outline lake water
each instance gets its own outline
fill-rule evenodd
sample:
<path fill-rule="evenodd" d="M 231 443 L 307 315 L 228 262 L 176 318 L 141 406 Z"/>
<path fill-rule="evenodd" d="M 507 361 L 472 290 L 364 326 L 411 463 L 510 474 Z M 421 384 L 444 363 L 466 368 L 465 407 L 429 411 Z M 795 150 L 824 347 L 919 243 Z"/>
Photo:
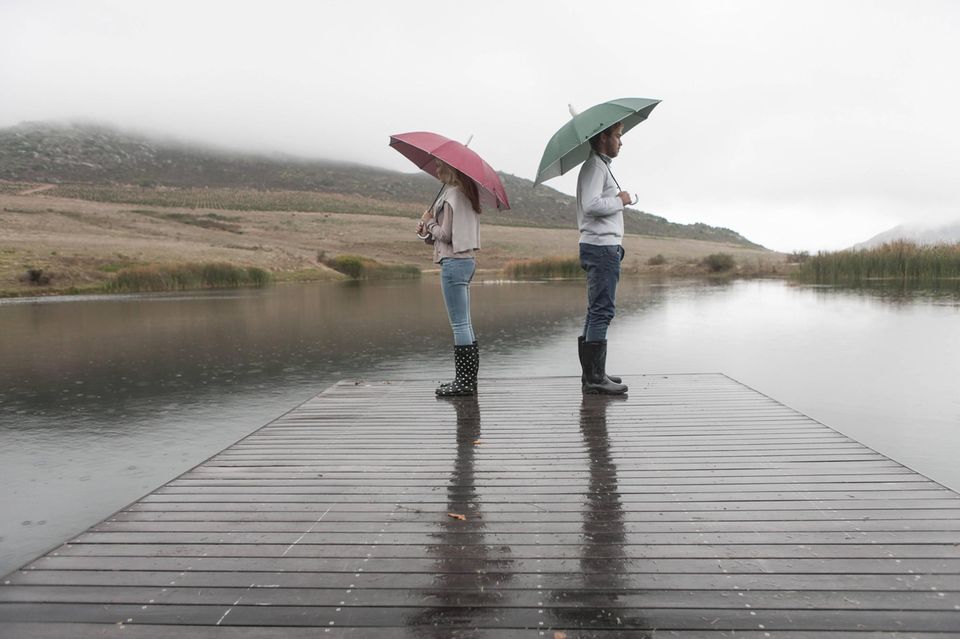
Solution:
<path fill-rule="evenodd" d="M 265 289 L 213 293 L 0 302 L 0 574 L 4 574 L 113 513 L 342 378 L 446 378 L 452 369 L 451 338 L 436 278 L 419 281 L 389 283 L 288 285 Z M 722 372 L 838 430 L 954 489 L 960 488 L 960 387 L 960 295 L 888 294 L 790 286 L 780 281 L 742 281 L 720 284 L 633 279 L 620 284 L 617 317 L 609 333 L 608 371 L 620 374 Z M 583 282 L 531 283 L 482 282 L 473 287 L 474 324 L 482 347 L 481 377 L 580 375 L 574 345 L 583 318 Z M 555 379 L 546 383 L 570 385 L 570 393 L 579 393 L 578 379 Z"/>

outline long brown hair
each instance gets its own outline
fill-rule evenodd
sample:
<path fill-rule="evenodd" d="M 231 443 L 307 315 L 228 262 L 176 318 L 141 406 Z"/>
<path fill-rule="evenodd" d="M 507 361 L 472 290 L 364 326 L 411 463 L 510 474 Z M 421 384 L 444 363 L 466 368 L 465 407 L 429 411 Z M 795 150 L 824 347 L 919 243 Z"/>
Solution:
<path fill-rule="evenodd" d="M 437 177 L 446 184 L 459 186 L 470 202 L 474 210 L 477 214 L 481 214 L 481 207 L 478 188 L 475 182 L 470 178 L 457 169 L 437 159 Z"/>

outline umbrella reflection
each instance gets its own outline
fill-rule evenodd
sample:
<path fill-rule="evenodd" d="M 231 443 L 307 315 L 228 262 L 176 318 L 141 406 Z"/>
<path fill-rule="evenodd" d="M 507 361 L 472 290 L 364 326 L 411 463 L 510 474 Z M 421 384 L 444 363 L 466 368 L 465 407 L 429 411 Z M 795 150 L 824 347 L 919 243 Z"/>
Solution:
<path fill-rule="evenodd" d="M 485 524 L 481 501 L 476 486 L 475 462 L 481 430 L 481 415 L 477 396 L 440 398 L 436 401 L 449 403 L 456 410 L 456 455 L 447 488 L 447 513 L 441 513 L 440 531 L 433 534 L 438 541 L 426 550 L 434 559 L 434 583 L 423 591 L 425 604 L 430 606 L 407 620 L 414 637 L 451 637 L 451 628 L 473 628 L 483 625 L 484 618 L 491 622 L 497 606 L 503 599 L 502 585 L 510 579 L 510 547 L 486 545 L 484 536 Z M 449 515 L 463 515 L 463 520 Z"/>
<path fill-rule="evenodd" d="M 584 395 L 580 407 L 580 428 L 582 440 L 588 457 L 589 475 L 581 525 L 582 541 L 579 550 L 579 573 L 571 578 L 571 588 L 551 591 L 550 599 L 551 626 L 558 628 L 569 628 L 573 631 L 606 628 L 643 628 L 647 626 L 642 618 L 627 615 L 630 611 L 620 602 L 623 591 L 631 589 L 626 546 L 628 542 L 623 503 L 619 490 L 617 468 L 611 448 L 607 425 L 607 409 L 612 404 L 627 400 L 627 396 Z M 640 639 L 647 634 L 635 634 Z"/>

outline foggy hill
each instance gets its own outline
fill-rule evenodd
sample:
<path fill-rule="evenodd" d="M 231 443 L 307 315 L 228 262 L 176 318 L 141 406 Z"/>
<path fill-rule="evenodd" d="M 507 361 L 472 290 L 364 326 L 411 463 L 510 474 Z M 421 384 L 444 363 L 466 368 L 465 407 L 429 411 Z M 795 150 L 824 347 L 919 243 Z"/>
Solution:
<path fill-rule="evenodd" d="M 856 244 L 853 248 L 858 249 L 874 248 L 883 244 L 900 240 L 904 240 L 923 245 L 928 245 L 945 243 L 950 244 L 960 242 L 960 221 L 936 226 L 922 226 L 900 225 L 878 234 L 864 242 Z"/>
<path fill-rule="evenodd" d="M 239 153 L 179 142 L 161 140 L 100 125 L 31 122 L 0 130 L 0 179 L 52 183 L 118 183 L 148 186 L 194 187 L 198 186 L 296 190 L 364 195 L 389 201 L 428 204 L 436 193 L 437 181 L 422 173 L 402 173 L 361 165 L 278 155 Z M 513 208 L 501 218 L 503 222 L 546 227 L 571 228 L 576 217 L 575 198 L 545 186 L 534 188 L 531 181 L 507 174 L 500 173 Z M 732 230 L 700 224 L 678 224 L 648 213 L 628 209 L 624 217 L 627 233 L 722 242 L 751 247 L 760 247 Z"/>

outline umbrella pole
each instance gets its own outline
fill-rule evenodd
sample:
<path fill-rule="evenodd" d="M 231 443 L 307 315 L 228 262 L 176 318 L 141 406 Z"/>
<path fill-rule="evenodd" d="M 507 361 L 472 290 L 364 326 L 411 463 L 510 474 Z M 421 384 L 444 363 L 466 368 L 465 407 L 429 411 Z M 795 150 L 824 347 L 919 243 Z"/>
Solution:
<path fill-rule="evenodd" d="M 608 168 L 608 172 L 615 183 L 618 189 L 618 191 L 623 191 L 608 165 L 607 168 Z M 636 204 L 636 202 L 631 201 L 633 202 L 630 202 L 631 205 Z M 631 198 L 632 200 L 632 195 Z"/>
<path fill-rule="evenodd" d="M 440 188 L 432 203 L 429 208 L 431 210 L 434 208 L 446 185 L 442 183 Z M 417 232 L 417 237 L 421 239 L 426 239 L 430 234 L 422 235 Z"/>
<path fill-rule="evenodd" d="M 618 189 L 618 191 L 622 191 L 623 190 L 620 186 L 612 171 L 607 164 L 608 172 L 614 181 Z"/>
<path fill-rule="evenodd" d="M 436 204 L 446 185 L 442 183 L 440 188 L 433 201 L 429 208 L 432 209 Z"/>

